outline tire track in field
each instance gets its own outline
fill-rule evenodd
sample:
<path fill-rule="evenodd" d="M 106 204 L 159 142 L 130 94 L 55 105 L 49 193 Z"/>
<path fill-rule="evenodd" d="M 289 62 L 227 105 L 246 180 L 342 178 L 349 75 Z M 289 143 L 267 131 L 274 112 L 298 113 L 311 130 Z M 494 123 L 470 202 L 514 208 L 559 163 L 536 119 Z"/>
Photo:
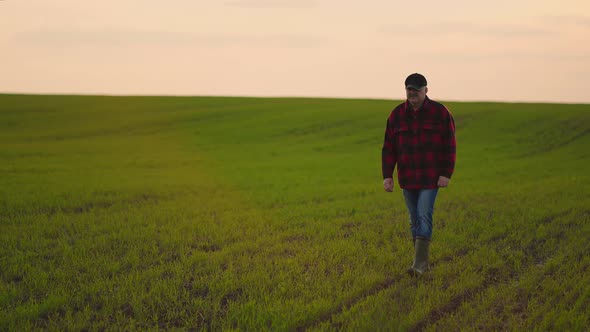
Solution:
<path fill-rule="evenodd" d="M 384 281 L 373 286 L 369 289 L 363 293 L 346 301 L 338 306 L 316 318 L 316 319 L 296 328 L 295 331 L 305 331 L 322 323 L 326 322 L 330 320 L 335 316 L 341 313 L 346 309 L 351 307 L 366 298 L 377 294 L 382 291 L 391 287 L 396 283 L 402 280 L 405 274 L 398 274 L 393 277 L 389 278 Z"/>
<path fill-rule="evenodd" d="M 532 149 L 524 153 L 517 156 L 518 158 L 522 158 L 534 156 L 538 155 L 540 153 L 547 153 L 552 151 L 566 146 L 572 143 L 589 135 L 590 133 L 590 129 L 587 129 L 569 138 L 557 143 L 552 144 L 548 144 L 540 148 L 536 149 Z"/>
<path fill-rule="evenodd" d="M 164 194 L 144 193 L 121 199 L 103 200 L 88 201 L 76 206 L 63 206 L 41 207 L 29 209 L 19 209 L 5 213 L 0 213 L 0 218 L 16 218 L 20 216 L 33 215 L 45 215 L 52 217 L 59 213 L 70 215 L 76 215 L 98 210 L 108 209 L 116 205 L 122 205 L 135 206 L 157 204 L 160 202 L 174 199 L 184 194 L 183 192 L 175 192 L 177 193 Z"/>
<path fill-rule="evenodd" d="M 428 326 L 434 324 L 457 311 L 462 304 L 474 300 L 480 294 L 491 288 L 503 283 L 508 283 L 513 280 L 518 278 L 519 274 L 513 273 L 507 278 L 498 278 L 499 271 L 496 269 L 489 269 L 484 277 L 484 282 L 476 287 L 471 289 L 467 289 L 463 292 L 453 297 L 445 304 L 441 307 L 435 308 L 424 318 L 407 330 L 410 331 L 422 331 Z M 535 265 L 542 264 L 556 254 L 558 250 L 554 250 L 552 254 L 544 256 L 540 253 L 541 247 L 547 241 L 544 239 L 535 238 L 531 243 L 522 249 L 526 254 L 532 258 L 529 263 L 525 265 L 522 269 L 526 272 Z M 537 223 L 538 227 L 544 225 L 552 223 L 555 219 L 570 214 L 573 210 L 566 210 L 566 211 L 545 217 Z M 566 230 L 562 230 L 552 234 L 551 238 L 562 238 Z"/>
<path fill-rule="evenodd" d="M 321 315 L 314 320 L 310 321 L 303 325 L 296 328 L 295 331 L 304 331 L 331 320 L 332 318 L 357 304 L 365 299 L 377 294 L 380 292 L 390 288 L 397 283 L 401 281 L 408 276 L 407 273 L 401 273 L 385 280 L 384 281 L 373 286 L 366 291 L 346 301 L 329 311 Z M 438 260 L 430 263 L 433 265 L 448 262 L 467 255 L 468 251 L 466 250 L 460 250 L 460 251 L 452 255 L 445 256 Z"/>
<path fill-rule="evenodd" d="M 432 310 L 425 318 L 409 329 L 409 331 L 421 331 L 427 326 L 435 323 L 450 314 L 456 311 L 464 302 L 472 300 L 479 294 L 489 288 L 504 282 L 515 279 L 519 276 L 515 274 L 508 279 L 501 279 L 496 277 L 498 271 L 494 269 L 490 269 L 486 274 L 483 283 L 474 289 L 467 289 L 462 293 L 454 297 L 446 304 L 441 307 Z M 363 293 L 348 300 L 338 306 L 314 319 L 296 328 L 295 331 L 304 331 L 320 325 L 333 319 L 334 317 L 364 300 L 379 293 L 380 292 L 390 288 L 398 282 L 404 279 L 408 274 L 402 273 L 388 279 L 373 286 Z M 541 246 L 545 242 L 541 239 L 536 239 L 529 245 L 523 249 L 531 254 L 534 258 L 532 264 L 527 265 L 527 269 L 534 264 L 538 264 L 541 259 L 538 252 Z M 431 263 L 434 266 L 440 264 L 449 262 L 465 256 L 470 252 L 466 249 L 461 249 L 457 253 L 443 257 Z M 572 212 L 570 209 L 544 218 L 537 223 L 538 226 L 551 223 L 556 219 Z M 496 242 L 503 236 L 499 235 L 490 239 L 481 245 L 488 245 Z M 561 231 L 553 237 L 560 237 L 563 235 Z M 542 258 L 543 262 L 551 257 L 550 256 Z"/>

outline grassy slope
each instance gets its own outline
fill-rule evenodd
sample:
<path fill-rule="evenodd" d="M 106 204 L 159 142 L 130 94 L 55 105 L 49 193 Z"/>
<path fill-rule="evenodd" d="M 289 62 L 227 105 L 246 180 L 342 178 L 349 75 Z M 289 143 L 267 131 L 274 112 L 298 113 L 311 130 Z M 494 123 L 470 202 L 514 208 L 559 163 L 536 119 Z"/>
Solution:
<path fill-rule="evenodd" d="M 380 150 L 385 120 L 395 102 L 368 100 L 135 97 L 27 96 L 0 95 L 0 202 L 0 327 L 132 328 L 175 327 L 262 329 L 450 329 L 460 327 L 508 329 L 535 328 L 585 329 L 590 323 L 590 280 L 587 276 L 590 229 L 590 178 L 587 172 L 590 155 L 590 105 L 573 105 L 478 103 L 448 103 L 458 127 L 458 163 L 451 187 L 440 192 L 435 213 L 435 240 L 432 245 L 433 274 L 418 283 L 403 274 L 412 256 L 405 207 L 399 191 L 388 195 L 381 189 Z"/>

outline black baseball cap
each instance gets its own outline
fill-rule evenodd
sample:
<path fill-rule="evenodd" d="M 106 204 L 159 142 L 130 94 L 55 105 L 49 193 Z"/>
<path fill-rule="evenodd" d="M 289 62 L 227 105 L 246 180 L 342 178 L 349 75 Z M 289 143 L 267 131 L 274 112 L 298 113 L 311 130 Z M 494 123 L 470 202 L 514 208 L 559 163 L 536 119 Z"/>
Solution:
<path fill-rule="evenodd" d="M 422 88 L 423 87 L 427 86 L 427 82 L 426 78 L 422 75 L 418 73 L 413 73 L 407 77 L 405 81 L 405 85 L 407 89 L 415 89 L 417 90 Z"/>

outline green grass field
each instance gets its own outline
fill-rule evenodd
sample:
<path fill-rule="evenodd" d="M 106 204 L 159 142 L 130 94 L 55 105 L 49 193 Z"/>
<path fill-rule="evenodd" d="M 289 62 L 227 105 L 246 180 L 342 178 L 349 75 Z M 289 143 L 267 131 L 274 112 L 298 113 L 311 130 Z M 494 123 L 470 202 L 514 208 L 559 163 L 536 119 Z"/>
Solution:
<path fill-rule="evenodd" d="M 405 275 L 413 256 L 407 214 L 400 189 L 388 194 L 382 190 L 381 147 L 387 115 L 399 101 L 326 99 L 184 97 L 127 97 L 0 95 L 0 330 L 144 330 L 148 329 L 235 330 L 365 330 L 559 330 L 588 331 L 590 320 L 590 105 L 479 103 L 446 103 L 456 119 L 458 145 L 456 170 L 449 188 L 440 191 L 436 204 L 431 259 L 433 271 L 419 280 Z"/>

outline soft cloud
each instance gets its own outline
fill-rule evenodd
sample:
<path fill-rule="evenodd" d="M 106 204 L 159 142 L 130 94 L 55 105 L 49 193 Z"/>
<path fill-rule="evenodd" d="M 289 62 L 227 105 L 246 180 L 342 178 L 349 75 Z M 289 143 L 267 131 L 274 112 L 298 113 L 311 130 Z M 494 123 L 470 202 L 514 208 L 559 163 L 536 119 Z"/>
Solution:
<path fill-rule="evenodd" d="M 584 64 L 590 62 L 590 53 L 582 53 L 578 54 L 558 52 L 519 52 L 515 51 L 497 52 L 459 52 L 437 51 L 423 52 L 411 52 L 407 53 L 407 57 L 414 59 L 423 59 L 421 60 L 435 59 L 449 63 L 490 63 L 498 61 L 505 61 L 523 63 L 538 61 L 542 61 L 546 63 L 553 63 L 560 62 L 572 64 L 578 62 Z"/>
<path fill-rule="evenodd" d="M 15 42 L 46 46 L 50 45 L 58 47 L 87 45 L 116 46 L 151 45 L 207 46 L 212 47 L 237 46 L 250 46 L 261 47 L 265 46 L 278 47 L 315 47 L 321 45 L 323 41 L 322 37 L 291 34 L 243 35 L 211 35 L 188 32 L 184 32 L 105 27 L 99 28 L 54 27 L 42 29 L 30 30 L 14 34 Z"/>
<path fill-rule="evenodd" d="M 248 0 L 238 0 L 234 1 L 229 1 L 225 2 L 226 5 L 231 6 L 247 8 L 266 8 L 270 9 L 285 8 L 311 8 L 316 6 L 316 2 L 311 0 Z"/>
<path fill-rule="evenodd" d="M 524 36 L 526 37 L 548 35 L 553 33 L 552 31 L 544 28 L 531 28 L 523 25 L 505 24 L 480 24 L 469 22 L 439 22 L 437 23 L 422 23 L 418 25 L 410 24 L 389 24 L 381 27 L 380 32 L 389 34 L 400 35 L 415 35 L 419 36 L 430 35 L 448 35 L 457 34 L 478 35 L 508 37 L 513 36 Z"/>
<path fill-rule="evenodd" d="M 587 28 L 590 28 L 590 17 L 581 15 L 560 15 L 558 16 L 544 16 L 540 17 L 540 21 L 541 21 L 545 24 L 555 24 L 564 25 L 579 26 Z"/>

